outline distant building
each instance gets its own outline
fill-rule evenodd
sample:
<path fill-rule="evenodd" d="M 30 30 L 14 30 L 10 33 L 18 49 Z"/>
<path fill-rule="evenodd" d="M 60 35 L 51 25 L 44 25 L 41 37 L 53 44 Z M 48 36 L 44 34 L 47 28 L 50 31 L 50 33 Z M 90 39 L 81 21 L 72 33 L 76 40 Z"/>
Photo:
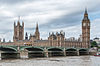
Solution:
<path fill-rule="evenodd" d="M 100 38 L 97 38 L 97 37 L 93 39 L 93 41 L 97 41 L 96 42 L 100 48 Z"/>
<path fill-rule="evenodd" d="M 75 37 L 71 37 L 67 39 L 70 41 L 75 41 Z"/>
<path fill-rule="evenodd" d="M 82 35 L 80 35 L 78 39 L 78 41 L 82 41 Z"/>
<path fill-rule="evenodd" d="M 40 40 L 40 34 L 38 24 L 36 24 L 36 26 L 35 33 L 31 34 L 30 35 L 29 37 L 27 33 L 26 32 L 25 39 L 24 38 L 24 23 L 23 21 L 21 26 L 19 19 L 17 22 L 17 26 L 15 22 L 14 23 L 14 32 L 13 41 L 15 42 L 7 43 L 0 43 L 0 44 L 15 45 L 26 45 L 37 46 L 41 46 L 45 47 L 43 46 L 48 47 L 48 46 L 57 47 L 69 47 L 84 48 L 89 48 L 90 46 L 90 19 L 89 21 L 87 10 L 85 10 L 84 17 L 82 21 L 82 35 L 80 35 L 79 39 L 76 40 L 74 37 L 69 38 L 65 38 L 65 32 L 62 31 L 54 33 L 55 32 L 49 33 L 49 36 L 47 40 L 42 40 L 44 39 Z"/>

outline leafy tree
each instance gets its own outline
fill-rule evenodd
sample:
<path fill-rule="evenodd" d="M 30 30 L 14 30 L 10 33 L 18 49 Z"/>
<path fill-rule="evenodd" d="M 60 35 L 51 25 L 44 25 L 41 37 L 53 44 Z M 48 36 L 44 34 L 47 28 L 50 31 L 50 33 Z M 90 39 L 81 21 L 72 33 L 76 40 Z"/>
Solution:
<path fill-rule="evenodd" d="M 93 41 L 92 43 L 91 41 L 91 47 L 98 47 L 97 43 L 95 42 L 97 41 Z"/>

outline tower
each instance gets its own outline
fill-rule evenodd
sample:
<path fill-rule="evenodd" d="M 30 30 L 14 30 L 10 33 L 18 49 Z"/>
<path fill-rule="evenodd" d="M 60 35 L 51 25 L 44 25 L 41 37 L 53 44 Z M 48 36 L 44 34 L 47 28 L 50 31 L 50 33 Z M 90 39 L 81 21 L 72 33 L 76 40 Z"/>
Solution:
<path fill-rule="evenodd" d="M 36 25 L 35 35 L 37 40 L 40 40 L 40 35 L 38 26 L 38 22 Z"/>
<path fill-rule="evenodd" d="M 3 42 L 5 42 L 5 38 L 3 38 Z"/>
<path fill-rule="evenodd" d="M 82 21 L 82 41 L 84 45 L 82 45 L 86 48 L 89 48 L 90 46 L 90 21 L 88 17 L 87 9 L 85 9 L 84 17 Z"/>
<path fill-rule="evenodd" d="M 25 40 L 28 40 L 28 35 L 26 31 Z"/>
<path fill-rule="evenodd" d="M 20 21 L 18 19 L 17 26 L 15 22 L 14 23 L 14 32 L 13 41 L 24 40 L 24 23 L 23 21 L 21 26 L 20 24 Z"/>

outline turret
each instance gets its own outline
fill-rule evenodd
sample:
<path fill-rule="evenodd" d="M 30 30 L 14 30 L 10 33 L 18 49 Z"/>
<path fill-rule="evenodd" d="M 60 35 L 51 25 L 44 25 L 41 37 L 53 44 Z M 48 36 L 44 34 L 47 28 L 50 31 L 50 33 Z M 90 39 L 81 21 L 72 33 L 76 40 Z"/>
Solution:
<path fill-rule="evenodd" d="M 50 33 L 49 31 L 49 35 L 50 37 Z"/>
<path fill-rule="evenodd" d="M 23 21 L 21 26 L 20 22 L 20 18 L 17 22 L 17 26 L 15 22 L 14 23 L 14 32 L 13 41 L 24 40 L 24 23 Z"/>
<path fill-rule="evenodd" d="M 15 20 L 14 22 L 14 28 L 16 25 Z"/>
<path fill-rule="evenodd" d="M 17 25 L 20 26 L 20 22 L 18 20 Z"/>
<path fill-rule="evenodd" d="M 38 26 L 38 22 L 36 25 L 35 35 L 37 40 L 40 40 L 40 35 Z"/>
<path fill-rule="evenodd" d="M 5 38 L 3 38 L 3 42 L 5 42 Z"/>
<path fill-rule="evenodd" d="M 28 40 L 28 35 L 26 31 L 25 40 Z"/>
<path fill-rule="evenodd" d="M 24 22 L 22 22 L 22 26 L 24 27 Z"/>

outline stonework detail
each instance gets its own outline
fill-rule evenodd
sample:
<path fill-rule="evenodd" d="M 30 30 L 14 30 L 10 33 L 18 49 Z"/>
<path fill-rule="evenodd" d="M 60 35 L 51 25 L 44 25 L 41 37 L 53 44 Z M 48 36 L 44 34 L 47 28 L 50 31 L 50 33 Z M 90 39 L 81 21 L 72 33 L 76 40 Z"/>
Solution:
<path fill-rule="evenodd" d="M 24 22 L 22 22 L 22 26 L 18 20 L 17 25 L 16 24 L 14 21 L 14 33 L 13 40 L 14 42 L 20 40 L 24 40 Z"/>

